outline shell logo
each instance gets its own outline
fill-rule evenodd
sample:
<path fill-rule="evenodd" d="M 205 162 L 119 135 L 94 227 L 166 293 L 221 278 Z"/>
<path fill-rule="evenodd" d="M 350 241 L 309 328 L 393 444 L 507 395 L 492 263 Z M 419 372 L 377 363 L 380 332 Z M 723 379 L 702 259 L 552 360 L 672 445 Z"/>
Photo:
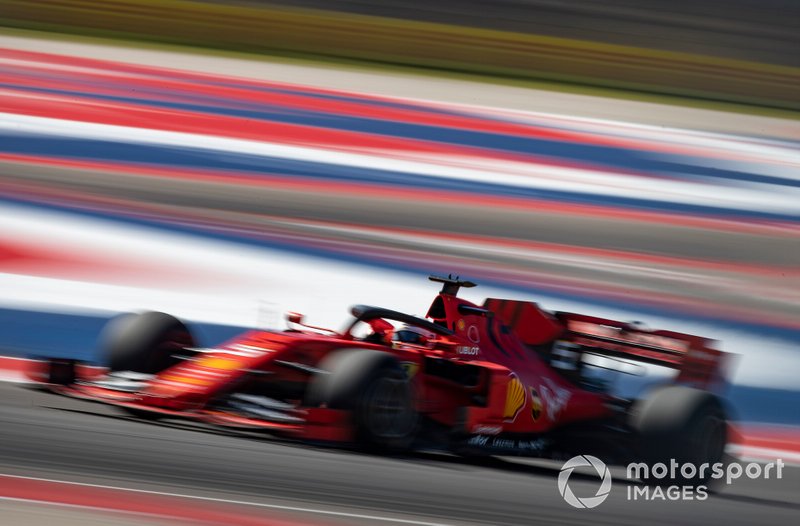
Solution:
<path fill-rule="evenodd" d="M 503 416 L 506 421 L 514 421 L 525 403 L 526 399 L 526 390 L 522 383 L 517 376 L 512 374 L 507 386 L 507 393 L 505 407 Z"/>

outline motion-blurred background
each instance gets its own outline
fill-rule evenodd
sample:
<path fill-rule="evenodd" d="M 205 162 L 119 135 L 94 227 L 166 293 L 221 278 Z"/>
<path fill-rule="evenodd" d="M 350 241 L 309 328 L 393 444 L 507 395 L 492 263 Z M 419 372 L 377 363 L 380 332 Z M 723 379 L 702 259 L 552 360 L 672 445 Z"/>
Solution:
<path fill-rule="evenodd" d="M 207 344 L 215 343 L 245 326 L 280 327 L 283 310 L 303 310 L 311 323 L 339 326 L 352 303 L 373 303 L 422 315 L 433 291 L 424 279 L 428 273 L 458 273 L 482 284 L 467 295 L 527 298 L 550 308 L 644 321 L 648 325 L 719 338 L 722 348 L 742 355 L 729 395 L 739 421 L 785 432 L 800 424 L 798 385 L 800 374 L 800 153 L 800 4 L 790 0 L 631 1 L 485 0 L 295 1 L 3 0 L 0 4 L 0 354 L 17 357 L 64 355 L 102 363 L 94 341 L 105 320 L 121 311 L 159 309 L 199 322 Z M 25 465 L 25 452 L 20 452 L 0 458 L 1 463 Z M 764 448 L 796 447 L 796 439 L 778 438 Z"/>
<path fill-rule="evenodd" d="M 50 1 L 30 2 L 6 0 L 1 15 L 6 26 L 94 36 L 106 36 L 284 56 L 428 68 L 443 71 L 555 82 L 608 88 L 683 95 L 717 101 L 738 101 L 773 107 L 798 109 L 797 78 L 800 8 L 794 0 L 710 0 L 705 2 L 652 0 L 573 0 L 471 0 L 403 1 L 296 0 L 272 1 L 244 0 L 204 1 L 168 0 Z"/>

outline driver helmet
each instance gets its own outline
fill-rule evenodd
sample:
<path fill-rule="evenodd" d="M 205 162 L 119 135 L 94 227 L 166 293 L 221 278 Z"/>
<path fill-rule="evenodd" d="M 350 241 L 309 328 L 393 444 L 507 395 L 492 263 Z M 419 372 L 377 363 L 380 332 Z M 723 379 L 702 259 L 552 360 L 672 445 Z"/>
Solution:
<path fill-rule="evenodd" d="M 392 341 L 394 345 L 405 344 L 409 344 L 427 346 L 435 339 L 435 334 L 432 332 L 416 326 L 410 325 L 404 325 L 394 330 L 392 337 Z"/>

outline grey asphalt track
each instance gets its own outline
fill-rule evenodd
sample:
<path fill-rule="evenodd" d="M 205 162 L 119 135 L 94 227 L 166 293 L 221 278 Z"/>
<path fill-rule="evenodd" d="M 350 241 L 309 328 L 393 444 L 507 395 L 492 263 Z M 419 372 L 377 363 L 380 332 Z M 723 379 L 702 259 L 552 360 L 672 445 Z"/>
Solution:
<path fill-rule="evenodd" d="M 617 471 L 609 499 L 595 509 L 573 510 L 559 497 L 556 481 L 560 463 L 511 459 L 490 460 L 479 463 L 434 453 L 391 458 L 277 441 L 261 435 L 242 436 L 177 422 L 148 423 L 137 421 L 110 407 L 64 398 L 9 384 L 0 384 L 0 473 L 33 476 L 261 503 L 281 504 L 325 511 L 334 510 L 397 520 L 447 524 L 613 524 L 617 525 L 664 524 L 711 525 L 794 524 L 800 512 L 800 468 L 785 467 L 782 480 L 741 480 L 702 501 L 627 501 L 627 485 Z M 591 496 L 598 488 L 598 479 L 590 474 L 575 473 L 569 483 L 578 496 Z M 378 524 L 386 521 L 361 520 Z"/>

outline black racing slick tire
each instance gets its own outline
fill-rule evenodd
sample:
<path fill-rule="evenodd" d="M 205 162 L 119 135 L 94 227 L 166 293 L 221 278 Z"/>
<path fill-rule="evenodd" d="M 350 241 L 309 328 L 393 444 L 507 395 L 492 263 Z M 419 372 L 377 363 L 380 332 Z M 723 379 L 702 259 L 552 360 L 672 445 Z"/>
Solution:
<path fill-rule="evenodd" d="M 177 318 L 161 312 L 145 312 L 138 314 L 126 314 L 111 320 L 104 329 L 100 339 L 103 352 L 111 371 L 131 371 L 149 374 L 156 374 L 180 361 L 179 355 L 188 355 L 187 349 L 195 346 L 195 340 L 188 328 Z"/>
<path fill-rule="evenodd" d="M 306 405 L 314 407 L 324 406 L 330 408 L 352 411 L 353 422 L 357 444 L 363 448 L 397 452 L 409 449 L 414 441 L 418 425 L 418 416 L 414 403 L 413 389 L 410 380 L 397 359 L 389 353 L 366 349 L 346 349 L 331 353 L 316 366 L 323 371 L 313 377 L 306 393 Z"/>
<path fill-rule="evenodd" d="M 631 424 L 637 435 L 638 449 L 642 459 L 648 466 L 649 476 L 643 477 L 644 481 L 656 485 L 705 485 L 711 476 L 713 466 L 725 462 L 725 450 L 728 439 L 727 420 L 724 408 L 719 398 L 710 392 L 684 386 L 669 386 L 655 390 L 646 398 L 637 403 L 632 414 Z M 677 469 L 674 477 L 671 472 L 662 478 L 652 467 L 662 463 L 669 468 L 673 464 L 680 466 L 691 463 L 698 471 L 687 478 Z M 699 471 L 703 464 L 707 466 L 703 474 Z M 691 470 L 687 467 L 687 473 L 692 474 Z"/>

